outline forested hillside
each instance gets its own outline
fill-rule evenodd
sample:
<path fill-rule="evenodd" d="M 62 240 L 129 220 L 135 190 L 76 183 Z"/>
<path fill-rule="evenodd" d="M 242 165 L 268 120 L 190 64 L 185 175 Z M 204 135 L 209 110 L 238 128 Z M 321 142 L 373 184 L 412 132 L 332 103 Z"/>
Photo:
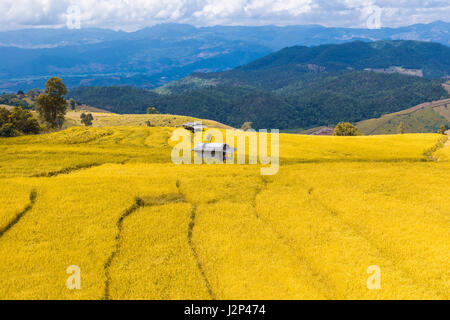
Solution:
<path fill-rule="evenodd" d="M 328 45 L 311 48 L 303 47 L 288 48 L 233 70 L 217 73 L 197 73 L 152 91 L 138 89 L 130 87 L 82 87 L 72 90 L 70 96 L 83 103 L 120 113 L 144 113 L 148 106 L 154 106 L 161 112 L 213 119 L 234 126 L 239 126 L 246 121 L 253 122 L 254 128 L 306 128 L 323 125 L 332 125 L 342 121 L 355 122 L 406 109 L 424 102 L 448 98 L 448 92 L 443 88 L 441 79 L 432 79 L 450 74 L 450 48 L 438 44 L 409 41 L 382 41 L 371 43 L 356 42 L 340 45 Z M 423 77 L 379 71 L 365 71 L 365 69 L 383 70 L 393 66 L 401 67 L 405 70 L 421 70 Z"/>

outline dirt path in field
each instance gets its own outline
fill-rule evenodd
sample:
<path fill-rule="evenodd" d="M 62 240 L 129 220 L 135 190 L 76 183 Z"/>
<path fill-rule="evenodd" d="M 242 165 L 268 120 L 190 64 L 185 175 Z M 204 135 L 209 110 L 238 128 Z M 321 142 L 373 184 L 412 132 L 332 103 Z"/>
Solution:
<path fill-rule="evenodd" d="M 6 226 L 1 229 L 0 230 L 0 238 L 9 230 L 20 221 L 20 220 L 26 213 L 32 209 L 35 203 L 37 198 L 37 194 L 36 190 L 32 190 L 30 194 L 30 201 L 26 207 L 20 212 L 16 215 L 14 219 L 9 222 Z"/>
<path fill-rule="evenodd" d="M 195 222 L 197 209 L 197 206 L 191 203 L 190 204 L 192 207 L 190 223 L 189 223 L 187 239 L 188 237 L 188 244 L 196 261 L 198 269 L 205 283 L 208 292 L 212 300 L 216 300 L 216 297 L 209 281 L 205 273 L 203 268 L 202 263 L 193 242 L 193 234 L 195 226 Z M 176 185 L 180 195 L 185 201 L 189 203 L 180 189 L 180 183 L 181 182 L 177 181 Z"/>

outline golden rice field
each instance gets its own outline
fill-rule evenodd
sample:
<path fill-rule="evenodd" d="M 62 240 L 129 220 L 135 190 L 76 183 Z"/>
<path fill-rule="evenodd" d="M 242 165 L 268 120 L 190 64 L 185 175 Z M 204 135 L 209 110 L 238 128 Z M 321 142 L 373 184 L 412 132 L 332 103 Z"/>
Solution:
<path fill-rule="evenodd" d="M 170 158 L 173 144 L 169 140 L 173 127 L 120 126 L 87 128 L 75 127 L 52 134 L 0 139 L 0 299 L 449 299 L 450 295 L 450 197 L 450 149 L 443 136 L 431 134 L 355 137 L 318 137 L 280 134 L 280 168 L 277 175 L 260 176 L 260 165 L 173 165 Z M 67 286 L 67 268 L 73 265 L 80 267 L 81 289 L 71 290 Z M 367 267 L 379 266 L 381 273 L 381 288 L 373 290 L 367 287 Z"/>

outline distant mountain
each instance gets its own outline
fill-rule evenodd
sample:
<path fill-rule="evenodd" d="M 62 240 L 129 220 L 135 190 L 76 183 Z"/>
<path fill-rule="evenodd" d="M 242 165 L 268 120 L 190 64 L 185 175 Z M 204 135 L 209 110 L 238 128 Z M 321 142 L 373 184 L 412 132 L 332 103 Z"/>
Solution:
<path fill-rule="evenodd" d="M 297 46 L 287 48 L 230 71 L 219 73 L 211 73 L 197 76 L 208 79 L 215 78 L 237 82 L 243 81 L 272 89 L 278 86 L 283 86 L 286 82 L 293 81 L 297 77 L 305 74 L 320 73 L 329 73 L 348 70 L 382 70 L 400 66 L 402 70 L 414 70 L 428 78 L 450 77 L 450 47 L 436 43 L 413 41 L 385 41 L 367 42 L 357 41 L 340 45 L 330 44 L 313 47 Z M 284 77 L 280 77 L 280 72 L 284 72 Z"/>
<path fill-rule="evenodd" d="M 441 79 L 430 79 L 426 77 L 440 77 L 450 74 L 449 48 L 440 44 L 409 41 L 381 41 L 372 43 L 359 42 L 337 45 L 325 45 L 311 48 L 305 47 L 297 47 L 287 48 L 230 71 L 214 73 L 196 73 L 152 91 L 142 90 L 134 88 L 93 88 L 81 87 L 72 91 L 70 95 L 81 102 L 120 113 L 144 112 L 148 106 L 155 106 L 160 112 L 213 119 L 237 127 L 247 120 L 253 122 L 255 128 L 306 129 L 311 127 L 333 125 L 341 121 L 356 122 L 409 108 L 424 102 L 442 99 L 449 97 Z M 423 71 L 425 78 L 398 73 L 365 71 L 372 68 L 388 68 L 396 65 L 402 73 L 411 68 Z"/>
<path fill-rule="evenodd" d="M 189 39 L 208 40 L 219 38 L 225 41 L 243 41 L 267 47 L 275 51 L 285 47 L 297 45 L 314 46 L 326 43 L 338 44 L 350 41 L 361 40 L 375 41 L 380 40 L 413 40 L 435 42 L 450 45 L 450 23 L 439 21 L 428 24 L 418 24 L 397 28 L 366 29 L 346 28 L 329 28 L 318 25 L 299 25 L 279 27 L 271 25 L 267 26 L 228 26 L 196 27 L 184 24 L 160 24 L 133 32 L 116 31 L 105 29 L 92 28 L 78 29 L 29 29 L 0 32 L 0 46 L 14 46 L 24 48 L 44 48 L 64 46 L 83 45 L 120 40 L 157 40 L 176 41 Z"/>
<path fill-rule="evenodd" d="M 128 32 L 97 29 L 70 30 L 66 29 L 34 29 L 0 32 L 0 90 L 11 90 L 41 88 L 49 77 L 55 75 L 60 76 L 69 86 L 90 85 L 133 85 L 146 88 L 154 88 L 184 77 L 194 71 L 211 72 L 231 69 L 286 47 L 295 45 L 314 46 L 327 43 L 338 44 L 356 40 L 370 41 L 381 40 L 406 39 L 438 42 L 450 46 L 450 23 L 440 21 L 429 24 L 420 24 L 407 27 L 374 29 L 328 28 L 316 25 L 279 27 L 275 26 L 248 27 L 228 26 L 221 26 L 197 28 L 189 25 L 175 24 L 161 24 L 134 32 Z"/>

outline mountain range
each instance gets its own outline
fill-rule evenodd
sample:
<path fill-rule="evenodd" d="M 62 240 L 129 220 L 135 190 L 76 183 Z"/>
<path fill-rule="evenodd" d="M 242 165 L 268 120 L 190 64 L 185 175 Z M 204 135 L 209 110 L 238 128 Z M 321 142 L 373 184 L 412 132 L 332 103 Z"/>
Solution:
<path fill-rule="evenodd" d="M 279 27 L 275 26 L 246 27 L 232 26 L 198 27 L 179 24 L 162 24 L 132 32 L 116 31 L 101 29 L 34 29 L 0 32 L 0 90 L 7 91 L 27 90 L 34 88 L 42 88 L 46 80 L 52 76 L 60 76 L 69 87 L 84 85 L 131 85 L 146 88 L 155 88 L 184 77 L 194 72 L 214 72 L 233 69 L 286 47 L 298 45 L 307 46 L 317 46 L 323 44 L 339 44 L 357 40 L 366 41 L 406 39 L 433 42 L 450 45 L 450 23 L 438 21 L 430 24 L 419 24 L 398 28 L 366 29 L 338 28 L 328 28 L 316 25 Z"/>

